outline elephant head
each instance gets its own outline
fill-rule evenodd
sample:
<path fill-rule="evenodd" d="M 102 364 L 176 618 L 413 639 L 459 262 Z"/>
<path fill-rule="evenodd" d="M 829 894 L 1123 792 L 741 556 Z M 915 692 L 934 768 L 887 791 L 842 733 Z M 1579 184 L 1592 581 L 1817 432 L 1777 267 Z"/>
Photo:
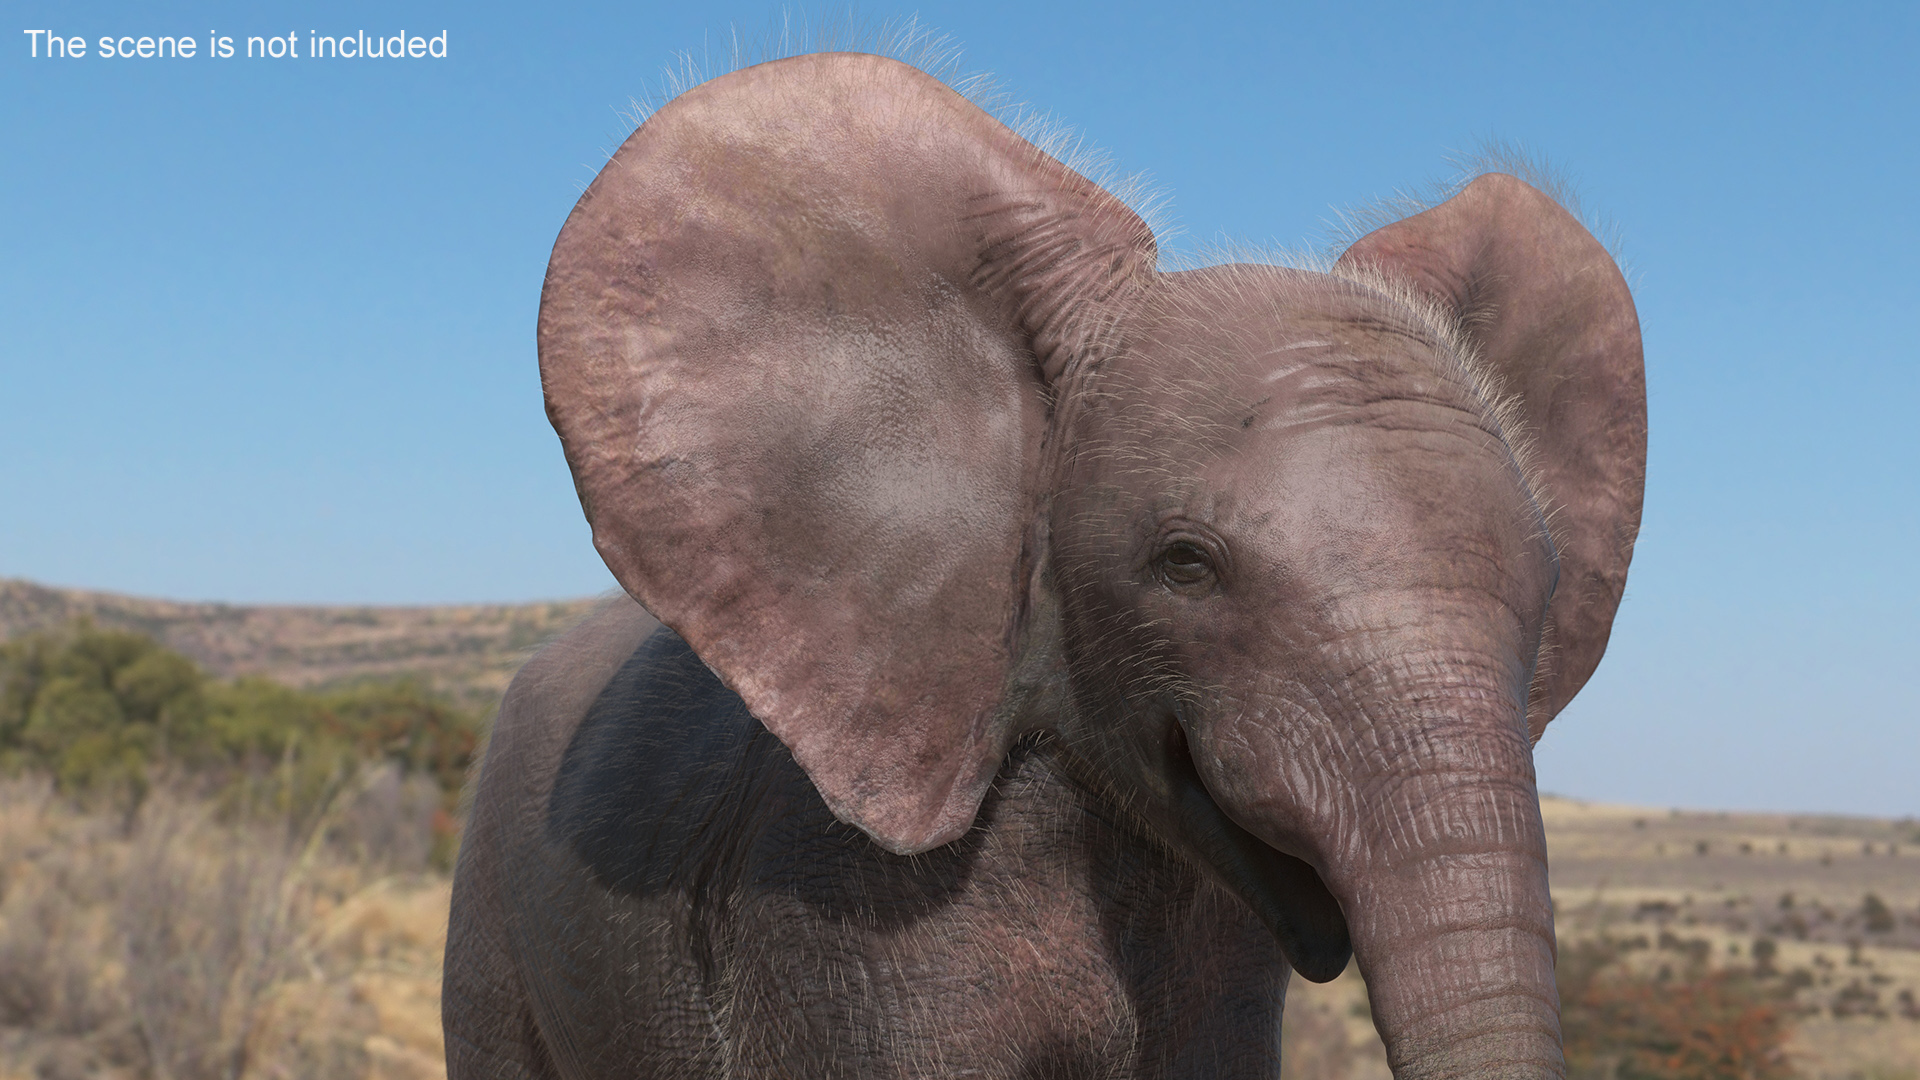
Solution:
<path fill-rule="evenodd" d="M 538 333 L 546 398 L 601 554 L 626 589 L 678 632 L 791 750 L 833 812 L 897 854 L 924 851 L 965 833 L 1014 740 L 1045 730 L 1121 804 L 1249 900 L 1308 978 L 1337 974 L 1352 941 L 1398 1076 L 1556 1076 L 1560 1070 L 1551 915 L 1530 744 L 1591 674 L 1603 651 L 1639 524 L 1645 427 L 1639 327 L 1625 282 L 1604 249 L 1557 203 L 1511 175 L 1482 175 L 1447 202 L 1363 237 L 1327 273 L 1247 264 L 1162 273 L 1150 229 L 1116 197 L 1040 151 L 931 76 L 877 56 L 823 53 L 752 67 L 699 86 L 666 105 L 629 139 L 582 197 L 555 245 Z"/>

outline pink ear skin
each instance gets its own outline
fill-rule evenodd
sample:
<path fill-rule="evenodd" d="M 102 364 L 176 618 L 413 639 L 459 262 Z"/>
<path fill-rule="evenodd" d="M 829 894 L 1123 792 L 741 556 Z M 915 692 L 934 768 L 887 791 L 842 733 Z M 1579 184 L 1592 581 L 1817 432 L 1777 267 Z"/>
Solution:
<path fill-rule="evenodd" d="M 602 556 L 626 589 L 681 635 L 794 754 L 833 811 L 897 854 L 925 851 L 966 831 L 1020 724 L 1007 687 L 1014 674 L 1017 600 L 1028 591 L 1023 545 L 1036 514 L 1048 385 L 1112 319 L 1117 297 L 1155 265 L 1151 233 L 1120 201 L 1036 149 L 933 77 L 882 57 L 826 53 L 757 66 L 705 83 L 671 102 L 632 135 L 580 200 L 555 245 L 543 297 L 538 336 L 547 401 Z"/>
<path fill-rule="evenodd" d="M 1585 683 L 1603 654 L 1622 593 L 1641 516 L 1647 431 L 1643 359 L 1638 319 L 1626 282 L 1603 246 L 1568 212 L 1546 195 L 1511 175 L 1482 175 L 1444 204 L 1372 232 L 1355 243 L 1340 259 L 1341 268 L 1363 267 L 1404 281 L 1430 296 L 1461 322 L 1480 359 L 1518 400 L 1519 413 L 1535 446 L 1536 472 L 1560 560 L 1559 580 L 1548 614 L 1547 643 L 1528 707 L 1533 739 Z"/>

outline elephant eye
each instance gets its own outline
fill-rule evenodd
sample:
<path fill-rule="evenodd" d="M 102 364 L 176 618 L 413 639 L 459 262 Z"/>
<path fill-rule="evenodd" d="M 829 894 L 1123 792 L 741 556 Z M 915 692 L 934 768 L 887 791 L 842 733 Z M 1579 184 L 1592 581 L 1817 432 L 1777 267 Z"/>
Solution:
<path fill-rule="evenodd" d="M 1158 559 L 1158 569 L 1163 580 L 1171 586 L 1192 586 L 1209 580 L 1214 574 L 1213 562 L 1207 551 L 1198 545 L 1188 541 L 1177 541 L 1163 550 Z"/>

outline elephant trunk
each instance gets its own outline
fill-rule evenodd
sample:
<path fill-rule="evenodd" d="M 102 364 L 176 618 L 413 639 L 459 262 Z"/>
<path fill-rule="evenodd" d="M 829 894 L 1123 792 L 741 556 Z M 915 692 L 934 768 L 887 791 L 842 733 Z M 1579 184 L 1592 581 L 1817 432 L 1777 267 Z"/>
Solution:
<path fill-rule="evenodd" d="M 1334 884 L 1348 917 L 1356 955 L 1367 981 L 1375 1023 L 1382 1036 L 1397 1080 L 1452 1078 L 1557 1078 L 1564 1075 L 1554 971 L 1555 949 L 1543 846 L 1536 844 L 1417 855 L 1402 864 L 1370 872 L 1363 883 Z"/>
<path fill-rule="evenodd" d="M 1220 761 L 1202 771 L 1227 813 L 1270 845 L 1311 862 L 1343 911 L 1355 956 L 1368 985 L 1373 1013 L 1397 1080 L 1559 1078 L 1565 1074 L 1554 972 L 1555 949 L 1544 837 L 1528 741 L 1518 709 L 1486 709 L 1484 701 L 1443 718 L 1400 717 L 1372 727 L 1376 759 L 1396 764 L 1374 769 L 1299 769 L 1304 756 L 1268 742 L 1251 774 Z"/>

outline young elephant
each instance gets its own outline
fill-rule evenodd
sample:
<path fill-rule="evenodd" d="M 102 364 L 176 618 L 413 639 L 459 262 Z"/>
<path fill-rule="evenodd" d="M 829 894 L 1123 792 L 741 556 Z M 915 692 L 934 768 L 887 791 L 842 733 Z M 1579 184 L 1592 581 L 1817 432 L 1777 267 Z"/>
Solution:
<path fill-rule="evenodd" d="M 516 678 L 498 720 L 458 870 L 446 969 L 445 1014 L 452 1077 L 1273 1077 L 1288 972 L 1325 981 L 1357 955 L 1398 1078 L 1561 1076 L 1551 910 L 1530 746 L 1602 656 L 1639 523 L 1645 431 L 1641 341 L 1627 285 L 1603 248 L 1555 202 L 1510 175 L 1482 175 L 1446 203 L 1365 236 L 1326 273 L 1248 265 L 1160 273 L 1150 230 L 1120 202 L 920 71 L 877 56 L 825 53 L 747 68 L 688 91 L 640 127 L 581 198 L 554 247 L 538 327 L 547 403 L 604 559 L 631 595 L 541 655 Z"/>

